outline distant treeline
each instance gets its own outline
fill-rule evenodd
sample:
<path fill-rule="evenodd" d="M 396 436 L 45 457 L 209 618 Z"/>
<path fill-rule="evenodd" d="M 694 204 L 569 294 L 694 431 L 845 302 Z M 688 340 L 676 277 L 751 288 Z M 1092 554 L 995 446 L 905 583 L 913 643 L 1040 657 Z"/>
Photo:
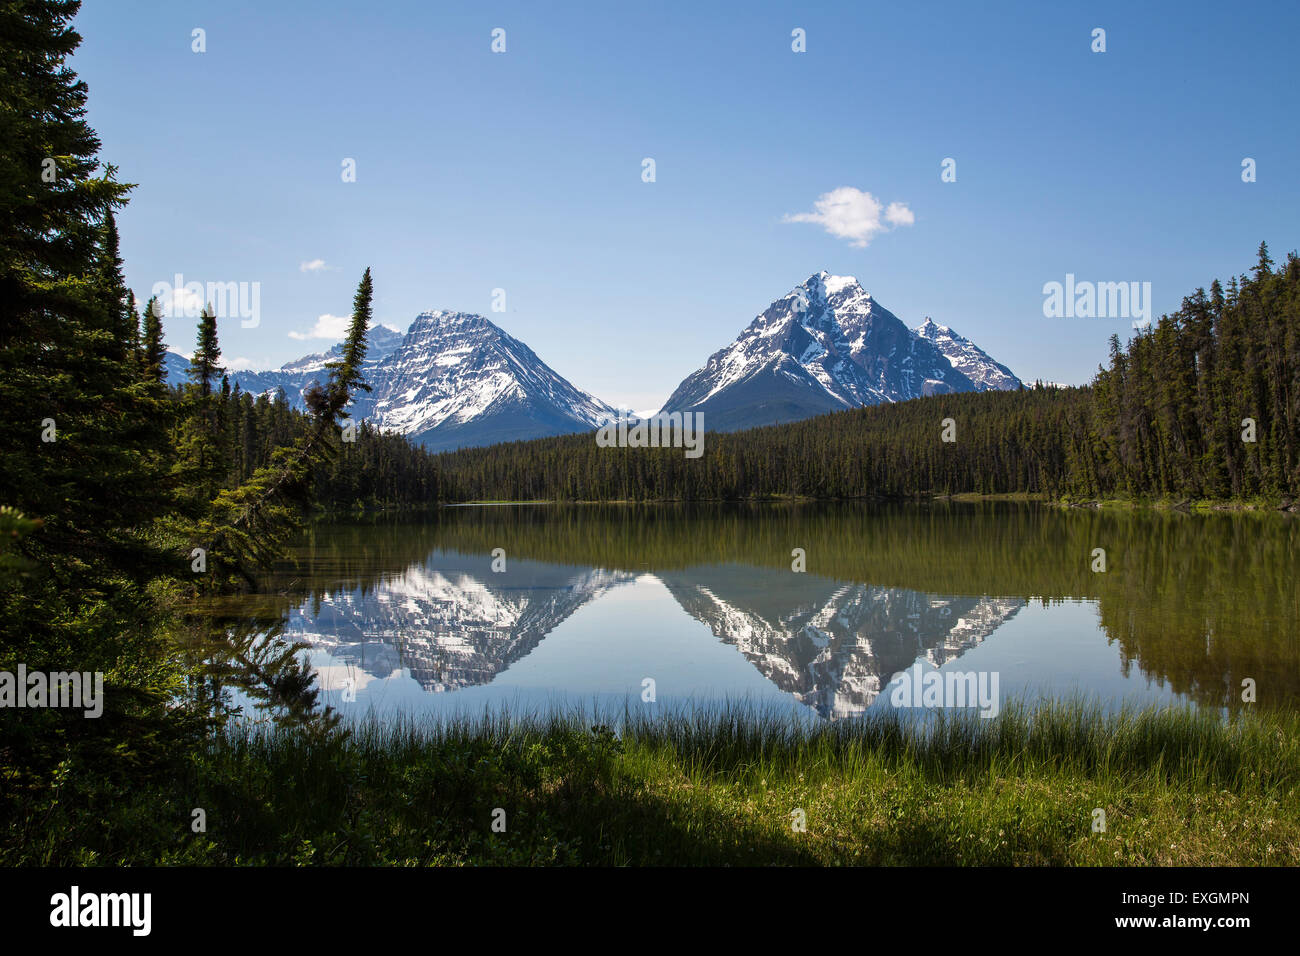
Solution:
<path fill-rule="evenodd" d="M 439 458 L 443 491 L 448 500 L 705 500 L 793 496 L 817 498 L 907 497 L 959 493 L 1034 493 L 1052 496 L 1284 497 L 1300 493 L 1300 262 L 1294 253 L 1276 270 L 1263 243 L 1253 272 L 1197 292 L 1124 346 L 1112 335 L 1109 361 L 1089 388 L 1046 387 L 938 396 L 841 412 L 792 423 L 733 433 L 708 433 L 702 458 L 687 459 L 681 448 L 600 448 L 589 433 L 443 453 Z"/>
<path fill-rule="evenodd" d="M 830 414 L 798 422 L 731 433 L 707 433 L 702 458 L 686 458 L 681 448 L 600 448 L 589 433 L 444 453 L 438 461 L 451 499 L 692 500 L 795 496 L 818 498 L 896 497 L 963 491 L 994 493 L 1026 491 L 1056 494 L 1067 468 L 1064 435 L 1081 428 L 1088 411 L 1088 390 L 1033 389 L 1020 392 L 967 393 L 926 398 Z M 956 442 L 941 442 L 942 421 L 951 417 L 956 425 Z"/>
<path fill-rule="evenodd" d="M 314 499 L 318 507 L 331 511 L 408 508 L 436 503 L 442 496 L 434 456 L 399 435 L 383 433 L 364 420 L 338 442 L 337 453 L 313 475 Z M 223 486 L 235 487 L 250 479 L 258 469 L 268 466 L 276 449 L 294 443 L 312 428 L 313 416 L 292 409 L 282 391 L 272 396 L 243 392 L 224 378 L 215 410 L 219 469 L 224 471 Z M 184 402 L 185 387 L 173 391 L 173 400 Z"/>

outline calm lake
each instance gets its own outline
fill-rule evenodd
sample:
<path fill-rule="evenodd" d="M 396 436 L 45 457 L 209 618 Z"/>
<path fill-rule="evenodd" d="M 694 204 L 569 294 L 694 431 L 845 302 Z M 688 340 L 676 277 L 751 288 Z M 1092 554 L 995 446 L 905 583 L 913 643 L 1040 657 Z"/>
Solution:
<path fill-rule="evenodd" d="M 931 672 L 994 675 L 999 700 L 1080 694 L 1117 705 L 1186 702 L 1209 708 L 1295 708 L 1300 701 L 1300 596 L 1295 580 L 1300 522 L 1286 515 L 1130 513 L 1012 503 L 586 506 L 528 505 L 450 507 L 420 519 L 317 524 L 239 613 L 284 620 L 286 636 L 309 643 L 326 702 L 351 716 L 431 715 L 560 707 L 661 708 L 738 701 L 814 718 L 841 719 L 896 705 L 894 688 Z M 1241 701 L 1246 679 L 1254 680 L 1255 704 Z"/>

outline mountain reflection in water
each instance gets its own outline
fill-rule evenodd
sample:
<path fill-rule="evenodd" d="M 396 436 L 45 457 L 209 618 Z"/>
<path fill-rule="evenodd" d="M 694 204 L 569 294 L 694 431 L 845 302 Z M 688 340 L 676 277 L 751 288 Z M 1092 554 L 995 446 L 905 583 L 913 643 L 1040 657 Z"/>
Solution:
<path fill-rule="evenodd" d="M 1278 516 L 1117 514 L 1029 505 L 841 505 L 806 506 L 500 507 L 442 509 L 423 522 L 324 524 L 314 527 L 258 594 L 249 596 L 250 612 L 281 614 L 286 636 L 306 641 L 334 668 L 359 669 L 365 687 L 396 679 L 414 681 L 425 695 L 457 695 L 474 688 L 509 688 L 510 675 L 531 668 L 528 677 L 561 695 L 593 690 L 636 695 L 640 676 L 588 674 L 582 687 L 572 686 L 573 661 L 584 661 L 624 629 L 653 626 L 653 635 L 640 640 L 651 670 L 682 668 L 719 699 L 750 685 L 733 666 L 743 659 L 771 688 L 826 718 L 852 717 L 887 699 L 890 678 L 920 660 L 933 667 L 997 667 L 1004 688 L 1050 691 L 1066 685 L 1088 694 L 1188 700 L 1202 706 L 1238 707 L 1242 678 L 1255 678 L 1262 706 L 1296 706 L 1300 607 L 1290 573 L 1279 573 L 1295 553 L 1297 522 Z M 592 612 L 617 592 L 639 595 L 629 611 L 599 616 Z M 1094 547 L 1107 548 L 1107 573 L 1089 570 Z M 575 646 L 551 658 L 539 650 L 548 638 Z M 807 572 L 791 570 L 791 549 L 806 550 Z M 504 549 L 505 570 L 493 571 L 496 548 Z"/>

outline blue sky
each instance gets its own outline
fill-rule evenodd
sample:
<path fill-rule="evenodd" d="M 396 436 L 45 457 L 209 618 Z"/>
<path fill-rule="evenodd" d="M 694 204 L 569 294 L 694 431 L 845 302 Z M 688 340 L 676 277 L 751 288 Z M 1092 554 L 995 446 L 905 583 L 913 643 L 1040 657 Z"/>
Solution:
<path fill-rule="evenodd" d="M 404 329 L 419 310 L 451 309 L 484 314 L 529 345 L 560 374 L 613 405 L 650 409 L 771 302 L 819 269 L 856 276 L 879 302 L 913 327 L 927 315 L 971 338 L 1023 378 L 1079 383 L 1091 378 L 1112 332 L 1127 333 L 1130 319 L 1044 318 L 1043 285 L 1072 273 L 1080 280 L 1150 282 L 1156 316 L 1211 279 L 1247 271 L 1263 238 L 1277 259 L 1300 244 L 1300 130 L 1294 106 L 1300 3 L 629 4 L 264 2 L 112 3 L 90 0 L 75 21 L 85 40 L 72 65 L 90 85 L 90 118 L 122 179 L 140 184 L 120 219 L 128 281 L 143 300 L 158 281 L 260 282 L 260 324 L 221 323 L 226 362 L 265 368 L 329 346 L 329 338 L 302 338 L 348 312 L 361 270 L 373 267 L 377 320 Z M 836 235 L 818 222 L 787 221 L 839 187 L 871 194 L 881 204 L 880 231 L 871 232 L 869 204 Z M 167 323 L 169 345 L 188 353 L 195 321 L 180 317 Z M 1242 158 L 1256 160 L 1257 182 L 1242 183 Z M 506 53 L 492 53 L 492 29 L 505 29 Z M 956 160 L 956 182 L 941 182 L 941 161 Z M 1091 52 L 1095 27 L 1106 29 L 1106 53 Z M 806 53 L 791 51 L 793 29 L 806 30 Z M 206 53 L 192 53 L 193 29 L 205 30 Z M 343 159 L 356 160 L 356 182 L 342 182 Z M 655 159 L 656 182 L 641 181 L 645 157 Z M 505 290 L 506 312 L 491 311 L 496 288 Z M 884 218 L 891 202 L 907 215 Z"/>

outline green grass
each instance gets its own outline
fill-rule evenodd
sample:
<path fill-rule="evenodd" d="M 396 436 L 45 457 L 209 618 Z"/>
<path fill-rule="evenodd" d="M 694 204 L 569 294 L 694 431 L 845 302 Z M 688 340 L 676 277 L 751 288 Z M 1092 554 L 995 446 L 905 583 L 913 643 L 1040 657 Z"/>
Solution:
<path fill-rule="evenodd" d="M 1108 714 L 1093 704 L 1055 701 L 1035 709 L 1012 706 L 993 719 L 950 715 L 921 727 L 888 715 L 810 726 L 733 707 L 655 719 L 627 717 L 616 733 L 578 713 L 546 718 L 481 717 L 433 724 L 363 725 L 344 738 L 256 728 L 227 733 L 191 759 L 188 775 L 108 794 L 68 774 L 52 805 L 28 806 L 7 829 L 1 863 L 372 864 L 627 864 L 1296 865 L 1300 860 L 1300 720 L 1295 715 L 1247 714 L 1231 718 L 1179 709 Z M 207 833 L 191 833 L 191 809 L 206 810 Z M 505 810 L 505 833 L 491 830 L 495 808 Z M 1096 808 L 1106 810 L 1106 832 L 1092 830 Z M 803 810 L 807 830 L 796 832 L 791 813 Z"/>

